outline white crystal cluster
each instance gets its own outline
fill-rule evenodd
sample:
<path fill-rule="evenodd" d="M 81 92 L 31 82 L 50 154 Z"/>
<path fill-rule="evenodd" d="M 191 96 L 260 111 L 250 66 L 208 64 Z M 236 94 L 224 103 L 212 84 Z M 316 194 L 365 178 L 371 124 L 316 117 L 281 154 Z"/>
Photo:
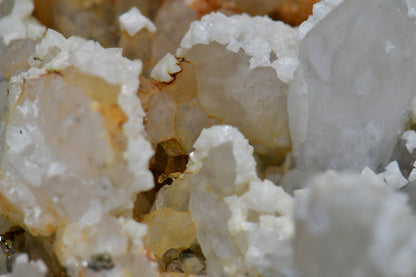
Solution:
<path fill-rule="evenodd" d="M 256 163 L 253 157 L 253 148 L 236 128 L 228 125 L 219 125 L 204 130 L 194 145 L 195 150 L 191 155 L 191 159 L 184 177 L 175 181 L 164 193 L 165 200 L 159 199 L 161 206 L 167 205 L 179 209 L 187 210 L 189 201 L 189 211 L 196 225 L 197 232 L 196 236 L 207 259 L 207 271 L 210 276 L 235 276 L 244 275 L 255 276 L 259 274 L 266 276 L 279 276 L 293 271 L 290 248 L 290 241 L 294 233 L 292 216 L 293 210 L 293 198 L 268 180 L 261 181 L 257 176 L 255 167 Z M 180 197 L 185 198 L 182 202 L 177 201 Z M 175 196 L 176 201 L 169 202 Z"/>
<path fill-rule="evenodd" d="M 130 10 L 119 17 L 119 21 L 121 30 L 126 31 L 127 31 L 130 36 L 133 36 L 142 29 L 145 28 L 149 30 L 151 32 L 155 32 L 156 28 L 154 24 L 147 18 L 143 15 L 141 13 L 136 7 L 134 7 L 130 9 Z"/>
<path fill-rule="evenodd" d="M 187 54 L 193 47 L 200 44 L 204 45 L 208 45 L 212 43 L 217 43 L 225 46 L 227 50 L 237 54 L 241 48 L 249 57 L 249 65 L 250 69 L 267 66 L 274 68 L 279 78 L 286 83 L 291 80 L 298 63 L 297 53 L 298 43 L 296 39 L 296 30 L 281 22 L 272 21 L 269 17 L 251 17 L 245 14 L 228 17 L 220 13 L 213 13 L 197 21 L 192 23 L 188 32 L 182 40 L 177 55 L 186 57 L 193 54 Z M 275 55 L 275 58 L 271 60 L 270 55 Z"/>
<path fill-rule="evenodd" d="M 5 15 L 3 19 L 1 19 L 0 24 L 0 34 L 1 42 L 7 45 L 14 40 L 28 38 L 36 39 L 42 36 L 46 29 L 45 27 L 38 23 L 36 19 L 31 16 L 34 6 L 32 1 L 28 0 L 15 0 L 12 8 L 9 14 Z M 1 0 L 5 2 L 7 0 Z"/>
<path fill-rule="evenodd" d="M 83 215 L 97 208 L 94 217 L 98 222 L 104 210 L 122 210 L 132 205 L 131 193 L 145 190 L 152 187 L 151 175 L 147 169 L 147 163 L 153 153 L 144 137 L 144 131 L 140 120 L 143 115 L 140 103 L 135 94 L 138 84 L 137 78 L 141 69 L 140 62 L 132 62 L 122 58 L 120 52 L 104 49 L 93 42 L 87 42 L 79 38 L 67 39 L 50 29 L 44 39 L 37 45 L 32 61 L 33 67 L 28 71 L 12 78 L 9 84 L 9 108 L 7 116 L 8 122 L 5 132 L 4 148 L 8 150 L 2 157 L 3 175 L 9 179 L 8 183 L 25 183 L 35 189 L 46 189 L 51 195 L 50 201 L 61 204 L 66 203 L 70 206 L 63 205 L 67 215 L 82 220 Z M 120 135 L 125 137 L 125 153 L 115 154 L 109 142 L 111 134 L 106 134 L 105 126 L 105 110 L 102 115 L 97 112 L 101 109 L 106 109 L 106 105 L 115 105 L 109 108 L 118 109 L 128 117 Z M 82 87 L 82 79 L 94 75 L 101 80 L 103 86 L 113 85 L 115 90 L 106 91 L 115 103 L 104 103 L 97 94 L 105 91 L 96 92 L 92 87 Z M 78 205 L 77 209 L 70 205 L 77 205 L 73 198 L 80 197 L 61 190 L 68 186 L 76 186 L 76 182 L 78 186 L 88 185 L 96 197 L 86 196 L 89 201 L 81 200 L 90 209 L 85 209 Z M 48 234 L 47 226 L 43 221 L 38 222 L 36 216 L 30 218 L 31 223 L 24 221 L 28 227 L 36 227 L 39 233 Z M 63 78 L 59 75 L 41 76 L 47 71 L 63 71 Z M 66 78 L 71 81 L 78 82 L 78 88 L 65 83 Z M 117 189 L 117 182 L 122 182 L 124 186 L 123 190 Z M 45 212 L 39 211 L 39 216 L 46 215 L 47 206 L 52 204 L 46 204 Z M 84 133 L 93 131 L 95 135 L 85 137 Z M 53 217 L 49 220 L 56 224 L 60 221 Z M 125 196 L 117 200 L 113 196 L 118 194 Z M 53 193 L 53 187 L 62 187 Z M 9 190 L 4 184 L 4 193 Z M 122 168 L 117 163 L 124 164 Z M 53 109 L 57 105 L 59 110 Z M 76 124 L 81 120 L 81 125 Z"/>
<path fill-rule="evenodd" d="M 416 277 L 416 225 L 414 212 L 409 204 L 415 202 L 416 170 L 416 139 L 414 114 L 416 82 L 413 76 L 416 64 L 415 3 L 409 0 L 323 0 L 314 6 L 312 16 L 297 29 L 266 17 L 243 15 L 227 16 L 216 11 L 193 22 L 178 47 L 176 57 L 168 53 L 149 70 L 150 60 L 132 60 L 124 57 L 122 48 L 103 48 L 99 43 L 76 36 L 66 38 L 58 32 L 44 27 L 31 16 L 34 6 L 33 1 L 15 0 L 9 13 L 0 19 L 0 232 L 5 235 L 15 224 L 34 235 L 52 239 L 54 254 L 70 276 L 171 276 L 163 270 L 190 273 L 193 267 L 209 276 L 352 277 Z M 155 20 L 161 31 L 134 6 L 118 19 L 123 42 L 130 47 L 129 38 L 153 48 L 164 42 L 163 32 L 183 27 L 160 23 L 162 15 L 194 17 L 195 13 L 183 9 L 189 1 L 165 0 Z M 190 152 L 185 172 L 165 173 L 172 183 L 152 190 L 161 177 L 153 179 L 149 164 L 155 144 L 175 136 Z M 13 272 L 5 276 L 44 277 L 48 269 L 44 262 L 30 260 L 25 253 L 16 258 Z M 142 223 L 133 219 L 133 212 L 148 191 L 155 194 Z M 191 257 L 195 263 L 186 263 L 185 254 L 194 245 L 200 246 L 207 266 L 196 256 Z M 256 14 L 273 9 L 274 1 L 258 1 Z M 276 184 L 265 178 L 269 171 L 285 176 Z M 186 227 L 169 217 L 169 226 L 164 226 L 164 213 L 179 217 Z M 8 236 L 0 235 L 1 254 Z M 234 2 L 243 7 L 254 2 L 240 0 Z M 184 253 L 170 259 L 171 250 Z M 144 64 L 147 72 L 140 76 Z M 155 80 L 150 83 L 147 73 Z"/>
<path fill-rule="evenodd" d="M 327 14 L 333 10 L 338 5 L 344 1 L 342 0 L 324 0 L 317 2 L 313 7 L 313 14 L 309 16 L 308 20 L 304 21 L 299 27 L 298 35 L 300 39 L 303 39 L 308 32 L 324 18 L 325 18 Z"/>
<path fill-rule="evenodd" d="M 182 70 L 177 59 L 172 54 L 168 53 L 167 55 L 162 58 L 154 68 L 151 73 L 151 77 L 158 81 L 168 83 L 174 80 L 173 76 L 172 75 L 181 71 Z"/>
<path fill-rule="evenodd" d="M 114 261 L 119 260 L 108 276 L 123 276 L 126 271 L 135 272 L 137 266 L 149 273 L 156 273 L 156 267 L 147 257 L 141 241 L 147 227 L 127 218 L 114 218 L 115 214 L 122 214 L 131 210 L 137 193 L 153 187 L 152 177 L 147 164 L 154 151 L 146 140 L 142 121 L 144 114 L 136 94 L 139 84 L 138 77 L 141 71 L 141 62 L 124 59 L 118 49 L 104 49 L 97 43 L 77 37 L 66 38 L 52 30 L 48 30 L 43 39 L 37 44 L 31 57 L 28 61 L 31 66 L 29 70 L 12 77 L 9 82 L 7 111 L 5 115 L 7 124 L 4 128 L 1 162 L 2 174 L 0 185 L 1 196 L 6 200 L 1 203 L 2 209 L 13 223 L 23 226 L 33 234 L 47 236 L 56 232 L 56 253 L 61 262 L 74 276 L 85 270 L 85 264 L 94 254 L 111 253 Z M 95 79 L 93 87 L 85 80 Z"/>
<path fill-rule="evenodd" d="M 190 29 L 183 39 L 177 54 L 195 63 L 197 72 L 198 90 L 198 96 L 202 106 L 209 115 L 221 119 L 223 123 L 235 126 L 245 135 L 254 146 L 257 154 L 264 156 L 276 163 L 281 159 L 290 147 L 290 139 L 287 114 L 286 97 L 287 83 L 293 78 L 293 74 L 298 64 L 297 52 L 298 46 L 297 34 L 296 30 L 281 22 L 276 22 L 266 17 L 250 17 L 246 15 L 237 15 L 230 18 L 217 12 L 203 17 L 200 21 L 192 23 Z M 213 58 L 216 62 L 212 63 Z"/>

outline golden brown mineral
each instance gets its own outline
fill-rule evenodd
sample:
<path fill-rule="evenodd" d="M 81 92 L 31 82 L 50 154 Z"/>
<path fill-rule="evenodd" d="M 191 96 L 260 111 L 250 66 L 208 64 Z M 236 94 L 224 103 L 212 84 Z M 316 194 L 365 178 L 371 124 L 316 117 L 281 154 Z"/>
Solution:
<path fill-rule="evenodd" d="M 177 249 L 185 249 L 190 248 L 195 239 L 196 232 L 195 225 L 190 216 L 189 212 L 180 212 L 168 207 L 166 208 L 161 208 L 156 211 L 149 214 L 144 217 L 142 222 L 148 224 L 148 231 L 145 240 L 145 245 L 147 249 L 154 253 L 156 257 L 162 257 L 165 252 L 172 248 Z"/>
<path fill-rule="evenodd" d="M 171 183 L 170 176 L 171 174 L 184 172 L 189 158 L 188 154 L 184 147 L 180 144 L 178 140 L 173 138 L 159 143 L 156 148 L 156 152 L 154 158 L 151 162 L 150 168 L 153 173 L 155 178 L 156 188 L 159 186 L 162 186 L 167 183 Z"/>
<path fill-rule="evenodd" d="M 313 5 L 321 0 L 281 0 L 278 5 L 275 11 L 270 14 L 273 19 L 280 20 L 284 22 L 293 26 L 299 25 L 308 18 L 308 16 L 312 14 Z"/>

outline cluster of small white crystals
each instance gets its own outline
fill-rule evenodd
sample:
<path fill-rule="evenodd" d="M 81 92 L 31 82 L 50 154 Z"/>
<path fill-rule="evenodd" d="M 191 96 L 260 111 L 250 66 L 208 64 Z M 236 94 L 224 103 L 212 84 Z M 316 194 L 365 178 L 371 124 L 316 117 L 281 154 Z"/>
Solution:
<path fill-rule="evenodd" d="M 146 225 L 121 217 L 117 220 L 112 214 L 124 214 L 130 212 L 137 193 L 154 187 L 152 177 L 147 165 L 153 153 L 150 143 L 145 139 L 143 122 L 144 112 L 136 95 L 139 84 L 138 77 L 141 71 L 141 62 L 123 58 L 119 49 L 104 49 L 97 43 L 77 37 L 66 39 L 60 34 L 49 29 L 41 42 L 36 45 L 35 50 L 28 62 L 32 66 L 29 70 L 10 78 L 8 96 L 7 125 L 4 129 L 4 151 L 1 156 L 2 178 L 0 192 L 8 201 L 1 204 L 9 219 L 16 224 L 23 226 L 33 234 L 46 236 L 56 232 L 56 255 L 72 275 L 76 276 L 81 271 L 85 271 L 86 263 L 95 254 L 110 253 L 115 266 L 103 276 L 123 276 L 128 272 L 141 271 L 152 275 L 156 275 L 156 265 L 149 260 L 141 241 L 146 232 Z M 87 276 L 98 276 L 92 270 Z M 95 81 L 93 85 L 87 82 L 88 78 Z M 121 121 L 123 128 L 116 127 Z M 7 209 L 10 204 L 14 209 Z"/>
<path fill-rule="evenodd" d="M 416 62 L 415 0 L 323 0 L 314 6 L 314 14 L 297 29 L 265 17 L 251 17 L 246 14 L 229 16 L 216 12 L 192 23 L 174 56 L 168 53 L 153 68 L 152 75 L 160 89 L 147 104 L 139 102 L 138 93 L 142 62 L 123 57 L 121 48 L 104 48 L 98 43 L 75 36 L 67 38 L 52 29 L 47 30 L 32 18 L 33 2 L 29 0 L 15 0 L 12 11 L 0 21 L 0 234 L 17 224 L 35 236 L 54 237 L 54 254 L 70 276 L 112 277 L 161 275 L 155 256 L 161 264 L 171 245 L 187 248 L 196 240 L 206 260 L 206 275 L 211 276 L 347 277 L 416 277 L 416 220 L 402 187 L 416 184 L 416 162 L 405 166 L 413 172 L 403 176 L 400 162 L 391 157 L 400 137 L 410 155 L 416 147 L 416 132 L 406 129 L 411 121 L 410 104 L 415 96 L 416 80 L 413 76 Z M 157 220 L 163 221 L 163 212 L 181 214 L 193 231 L 184 246 L 173 238 L 151 253 L 144 243 L 148 229 L 159 227 L 137 222 L 132 218 L 134 202 L 138 194 L 155 187 L 149 162 L 154 152 L 151 145 L 166 139 L 159 132 L 174 137 L 181 124 L 200 130 L 195 118 L 177 119 L 177 115 L 202 113 L 204 128 L 197 139 L 177 139 L 191 151 L 185 172 L 168 176 L 174 180 L 157 191 L 151 212 L 161 212 Z M 155 34 L 156 26 L 135 7 L 119 17 L 120 29 L 132 37 L 144 28 Z M 48 267 L 41 261 L 30 261 L 25 253 L 17 257 L 13 272 L 3 276 L 14 277 L 44 277 Z M 279 164 L 293 154 L 296 164 L 279 186 L 259 177 L 265 167 Z M 274 1 L 259 1 L 259 11 L 273 6 Z M 168 130 L 157 129 L 157 118 L 165 121 Z M 194 109 L 189 114 L 176 111 L 186 105 Z M 166 230 L 158 230 L 154 237 L 163 237 Z M 169 3 L 182 7 L 185 2 L 164 2 Z M 254 1 L 235 1 L 243 6 Z M 256 157 L 265 163 L 257 168 Z M 3 56 L 13 59 L 8 65 Z M 284 190 L 294 190 L 294 197 Z M 188 83 L 188 91 L 180 91 Z"/>
<path fill-rule="evenodd" d="M 130 36 L 133 36 L 143 28 L 149 29 L 148 30 L 148 31 L 153 32 L 157 31 L 155 26 L 149 19 L 142 15 L 140 11 L 135 7 L 133 7 L 127 12 L 120 16 L 119 19 L 120 27 L 122 31 L 127 31 Z"/>
<path fill-rule="evenodd" d="M 29 0 L 14 0 L 14 5 L 12 9 L 9 14 L 0 20 L 0 34 L 1 42 L 7 45 L 12 41 L 18 39 L 29 38 L 33 39 L 40 38 L 43 34 L 45 32 L 46 28 L 39 23 L 31 16 L 34 6 L 33 1 Z"/>
<path fill-rule="evenodd" d="M 219 125 L 204 130 L 194 145 L 195 149 L 191 156 L 191 160 L 188 166 L 188 171 L 197 172 L 184 177 L 191 179 L 192 186 L 190 190 L 189 210 L 197 228 L 197 238 L 207 259 L 207 271 L 210 276 L 235 276 L 247 274 L 253 276 L 260 274 L 266 276 L 278 276 L 292 271 L 291 257 L 284 254 L 286 245 L 293 235 L 293 229 L 291 216 L 293 208 L 292 197 L 285 193 L 282 188 L 276 186 L 268 180 L 262 181 L 256 176 L 253 148 L 236 128 L 226 125 Z"/>
<path fill-rule="evenodd" d="M 337 6 L 344 1 L 342 0 L 324 0 L 317 2 L 313 7 L 313 14 L 309 16 L 308 20 L 305 21 L 299 26 L 298 35 L 300 39 L 303 39 L 308 32 L 317 24 L 330 12 Z"/>
<path fill-rule="evenodd" d="M 273 21 L 267 17 L 251 17 L 245 14 L 228 17 L 220 13 L 214 13 L 204 16 L 200 21 L 193 22 L 188 33 L 184 36 L 177 54 L 196 64 L 198 87 L 198 95 L 202 106 L 209 115 L 219 118 L 225 123 L 238 127 L 254 146 L 257 154 L 268 157 L 277 163 L 290 148 L 290 140 L 287 113 L 286 100 L 287 83 L 293 78 L 293 74 L 298 64 L 297 53 L 298 43 L 297 30 L 281 22 Z"/>
<path fill-rule="evenodd" d="M 298 64 L 297 52 L 298 48 L 297 33 L 296 29 L 289 26 L 281 22 L 274 21 L 267 17 L 251 17 L 246 14 L 228 17 L 220 13 L 213 13 L 203 17 L 200 21 L 196 21 L 192 23 L 188 32 L 184 36 L 176 55 L 184 57 L 193 56 L 189 52 L 198 45 L 208 45 L 217 43 L 223 45 L 229 52 L 238 53 L 241 48 L 249 58 L 249 68 L 251 69 L 268 66 L 274 68 L 280 80 L 285 83 L 289 82 L 293 78 L 293 74 Z M 270 57 L 274 55 L 274 59 Z"/>
<path fill-rule="evenodd" d="M 102 210 L 125 209 L 132 205 L 134 193 L 152 188 L 152 175 L 147 169 L 147 163 L 153 153 L 149 144 L 144 138 L 144 130 L 140 118 L 144 115 L 139 101 L 135 95 L 138 85 L 137 77 L 140 73 L 141 64 L 123 59 L 120 52 L 102 49 L 98 44 L 77 38 L 66 39 L 55 31 L 49 30 L 44 39 L 36 47 L 31 70 L 11 79 L 9 86 L 9 107 L 16 107 L 8 111 L 8 124 L 5 131 L 5 146 L 8 150 L 3 156 L 1 162 L 5 177 L 11 182 L 25 183 L 39 189 L 50 186 L 61 188 L 53 194 L 53 188 L 47 188 L 53 202 L 66 203 L 70 206 L 65 208 L 72 218 L 82 218 L 85 210 L 70 198 L 79 197 L 63 190 L 72 182 L 91 186 L 91 182 L 98 185 L 93 194 L 101 197 L 84 202 L 85 206 L 93 205 L 98 209 L 96 217 L 101 214 Z M 83 83 L 83 78 L 94 76 L 110 89 L 98 92 L 112 94 L 113 102 L 128 119 L 120 136 L 125 136 L 125 150 L 119 163 L 126 163 L 125 167 L 110 165 L 116 157 L 110 142 L 112 134 L 106 134 L 106 121 L 105 116 L 106 103 L 102 103 L 94 89 Z M 39 233 L 48 234 L 45 222 L 36 222 L 36 218 L 31 217 L 32 223 L 24 222 L 29 227 L 37 225 Z M 40 76 L 47 70 L 61 70 L 67 73 L 63 79 L 60 75 Z M 121 181 L 125 187 L 119 193 L 114 184 Z M 101 209 L 101 203 L 94 202 L 108 201 L 113 204 Z M 65 79 L 77 83 L 77 87 L 66 84 Z M 86 163 L 94 163 L 94 170 Z M 115 195 L 120 195 L 120 199 L 116 200 Z M 91 132 L 91 136 L 86 136 L 86 132 Z M 65 195 L 60 200 L 58 195 Z M 60 110 L 53 109 L 56 105 Z M 97 113 L 101 109 L 103 114 Z"/>

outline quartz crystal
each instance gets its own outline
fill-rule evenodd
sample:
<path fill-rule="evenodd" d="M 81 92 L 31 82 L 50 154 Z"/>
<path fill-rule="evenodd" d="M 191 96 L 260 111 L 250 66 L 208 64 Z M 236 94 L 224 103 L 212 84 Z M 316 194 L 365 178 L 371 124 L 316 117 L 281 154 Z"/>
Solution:
<path fill-rule="evenodd" d="M 306 272 L 309 277 L 350 276 L 414 276 L 416 269 L 413 261 L 416 256 L 416 231 L 415 219 L 406 203 L 406 196 L 391 191 L 381 179 L 374 176 L 351 174 L 338 174 L 334 172 L 329 172 L 312 180 L 310 184 L 310 191 L 306 191 L 297 197 L 296 224 L 296 234 L 294 243 L 296 262 L 302 272 Z"/>
<path fill-rule="evenodd" d="M 192 151 L 194 143 L 200 134 L 202 129 L 221 122 L 218 118 L 208 115 L 202 106 L 198 96 L 198 87 L 196 77 L 196 69 L 194 63 L 177 58 L 168 53 L 164 58 L 161 59 L 150 74 L 158 81 L 154 87 L 145 88 L 139 90 L 139 97 L 149 102 L 147 109 L 147 115 L 145 119 L 145 127 L 150 141 L 155 144 L 170 138 L 177 138 L 187 151 Z"/>
<path fill-rule="evenodd" d="M 362 170 L 366 165 L 376 171 L 388 163 L 395 145 L 398 133 L 403 131 L 408 120 L 408 104 L 414 96 L 415 79 L 411 75 L 416 56 L 413 51 L 414 39 L 414 21 L 407 16 L 407 8 L 404 1 L 362 1 L 348 0 L 338 5 L 310 30 L 300 44 L 299 56 L 300 64 L 288 92 L 289 119 L 294 153 L 299 168 L 312 167 L 322 170 L 329 169 L 347 169 Z"/>
<path fill-rule="evenodd" d="M 0 0 L 0 277 L 16 277 L 235 276 L 258 277 L 416 277 L 416 103 L 414 69 L 416 63 L 415 36 L 416 0 L 258 0 Z"/>
<path fill-rule="evenodd" d="M 123 214 L 132 208 L 135 195 L 139 192 L 153 187 L 152 176 L 147 166 L 153 151 L 145 138 L 142 120 L 144 114 L 139 101 L 135 93 L 139 85 L 138 78 L 142 66 L 139 61 L 133 62 L 123 58 L 119 50 L 105 49 L 93 42 L 74 37 L 67 40 L 55 31 L 49 30 L 44 38 L 35 48 L 28 62 L 32 66 L 29 70 L 11 78 L 8 91 L 7 125 L 4 129 L 3 153 L 0 162 L 3 174 L 0 189 L 2 197 L 8 200 L 0 202 L 2 209 L 11 221 L 24 227 L 35 235 L 48 235 L 57 232 L 55 245 L 60 262 L 74 275 L 85 269 L 81 261 L 88 261 L 93 255 L 109 252 L 115 261 L 120 261 L 111 271 L 111 276 L 120 276 L 121 272 L 129 270 L 134 272 L 139 264 L 129 260 L 134 259 L 142 260 L 141 269 L 155 273 L 155 265 L 148 259 L 141 240 L 146 230 L 144 226 L 130 220 L 116 220 L 113 214 Z M 98 236 L 97 230 L 107 230 Z M 127 246 L 135 248 L 129 251 Z"/>
<path fill-rule="evenodd" d="M 223 123 L 235 126 L 254 144 L 256 153 L 276 163 L 284 156 L 291 147 L 289 135 L 286 101 L 287 82 L 291 80 L 297 65 L 297 47 L 296 30 L 280 22 L 275 22 L 265 17 L 256 17 L 252 18 L 246 15 L 239 15 L 227 17 L 219 13 L 204 16 L 200 22 L 194 22 L 183 39 L 177 54 L 194 63 L 196 67 L 198 86 L 198 96 L 202 106 L 209 115 L 219 118 Z M 212 58 L 218 62 L 212 63 Z"/>
<path fill-rule="evenodd" d="M 209 276 L 217 276 L 246 274 L 250 275 L 263 274 L 267 276 L 278 276 L 285 273 L 289 273 L 291 269 L 290 256 L 286 257 L 284 249 L 281 253 L 279 248 L 286 249 L 284 240 L 289 240 L 293 234 L 293 228 L 291 219 L 292 211 L 292 198 L 280 188 L 267 181 L 261 182 L 256 175 L 254 158 L 252 156 L 252 147 L 248 145 L 248 141 L 234 128 L 230 126 L 216 126 L 203 131 L 195 143 L 195 147 L 188 170 L 201 166 L 197 174 L 186 177 L 193 179 L 189 182 L 194 184 L 190 191 L 190 201 L 189 208 L 197 229 L 197 238 L 207 259 L 207 272 Z M 273 243 L 264 244 L 259 238 L 272 238 Z M 264 262 L 269 259 L 274 262 Z M 274 263 L 281 266 L 274 267 Z"/>
<path fill-rule="evenodd" d="M 190 247 L 195 238 L 195 226 L 188 212 L 184 212 L 176 211 L 171 208 L 165 208 L 163 207 L 149 214 L 144 217 L 142 222 L 148 224 L 148 233 L 145 239 L 146 248 L 160 258 L 163 254 L 170 249 L 184 248 L 185 249 Z"/>
<path fill-rule="evenodd" d="M 176 0 L 165 0 L 160 8 L 154 21 L 158 31 L 158 35 L 153 47 L 154 59 L 158 60 L 165 56 L 169 52 L 173 53 L 177 48 L 183 36 L 187 31 L 191 22 L 199 18 L 198 13 L 186 4 L 190 1 Z"/>
<path fill-rule="evenodd" d="M 119 47 L 123 48 L 123 55 L 130 59 L 140 59 L 144 65 L 144 70 L 143 75 L 148 76 L 150 69 L 153 65 L 152 60 L 153 56 L 152 47 L 155 37 L 156 27 L 149 19 L 142 15 L 140 11 L 135 6 L 127 12 L 123 14 L 119 17 L 120 30 L 122 31 L 120 39 L 118 43 Z M 136 47 L 140 44 L 140 48 Z"/>
<path fill-rule="evenodd" d="M 111 211 L 121 211 L 132 205 L 132 194 L 152 187 L 151 176 L 147 168 L 147 162 L 152 152 L 149 145 L 139 133 L 143 131 L 138 116 L 141 112 L 140 103 L 134 94 L 134 86 L 138 87 L 138 82 L 125 83 L 122 89 L 118 84 L 127 75 L 126 71 L 118 77 L 113 66 L 106 72 L 106 68 L 101 66 L 101 71 L 96 71 L 97 77 L 90 76 L 88 70 L 92 63 L 86 67 L 82 66 L 87 62 L 80 49 L 95 51 L 106 51 L 91 43 L 78 40 L 66 42 L 64 38 L 50 30 L 45 38 L 36 48 L 37 59 L 32 62 L 37 65 L 39 60 L 52 60 L 45 65 L 38 65 L 58 73 L 37 77 L 32 73 L 24 73 L 10 84 L 9 100 L 14 107 L 8 111 L 8 124 L 5 130 L 5 146 L 10 150 L 2 156 L 1 164 L 6 181 L 2 184 L 2 192 L 10 197 L 9 201 L 19 201 L 23 196 L 15 193 L 11 186 L 20 186 L 22 190 L 33 198 L 30 208 L 22 210 L 26 226 L 41 234 L 50 234 L 61 224 L 54 214 L 56 205 L 73 221 L 88 221 L 88 213 L 94 210 L 95 220 L 99 221 L 101 216 Z M 133 76 L 140 73 L 140 64 L 130 62 L 119 57 L 120 71 L 129 66 Z M 77 191 L 88 184 L 90 192 L 80 199 Z M 53 58 L 47 50 L 52 48 L 61 50 Z M 86 132 L 92 132 L 96 136 L 86 136 Z M 125 186 L 122 190 L 116 187 L 121 183 Z M 115 62 L 116 55 L 108 56 Z M 89 77 L 94 81 L 94 85 L 88 82 Z M 82 202 L 84 206 L 78 205 L 76 199 Z M 138 151 L 142 152 L 140 156 L 134 155 Z M 121 124 L 125 126 L 123 130 L 119 129 Z M 74 193 L 67 190 L 69 185 Z M 61 61 L 64 54 L 67 58 Z"/>

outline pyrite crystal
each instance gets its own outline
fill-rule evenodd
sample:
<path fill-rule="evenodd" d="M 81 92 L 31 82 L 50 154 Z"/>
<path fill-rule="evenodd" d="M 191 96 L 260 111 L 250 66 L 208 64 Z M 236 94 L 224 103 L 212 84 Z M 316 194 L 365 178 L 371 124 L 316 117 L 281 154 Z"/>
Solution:
<path fill-rule="evenodd" d="M 150 161 L 150 168 L 154 175 L 155 181 L 157 187 L 172 183 L 171 177 L 176 173 L 181 173 L 186 170 L 186 166 L 188 162 L 188 153 L 178 140 L 174 139 L 170 139 L 165 141 L 164 141 L 157 144 L 154 158 Z"/>

